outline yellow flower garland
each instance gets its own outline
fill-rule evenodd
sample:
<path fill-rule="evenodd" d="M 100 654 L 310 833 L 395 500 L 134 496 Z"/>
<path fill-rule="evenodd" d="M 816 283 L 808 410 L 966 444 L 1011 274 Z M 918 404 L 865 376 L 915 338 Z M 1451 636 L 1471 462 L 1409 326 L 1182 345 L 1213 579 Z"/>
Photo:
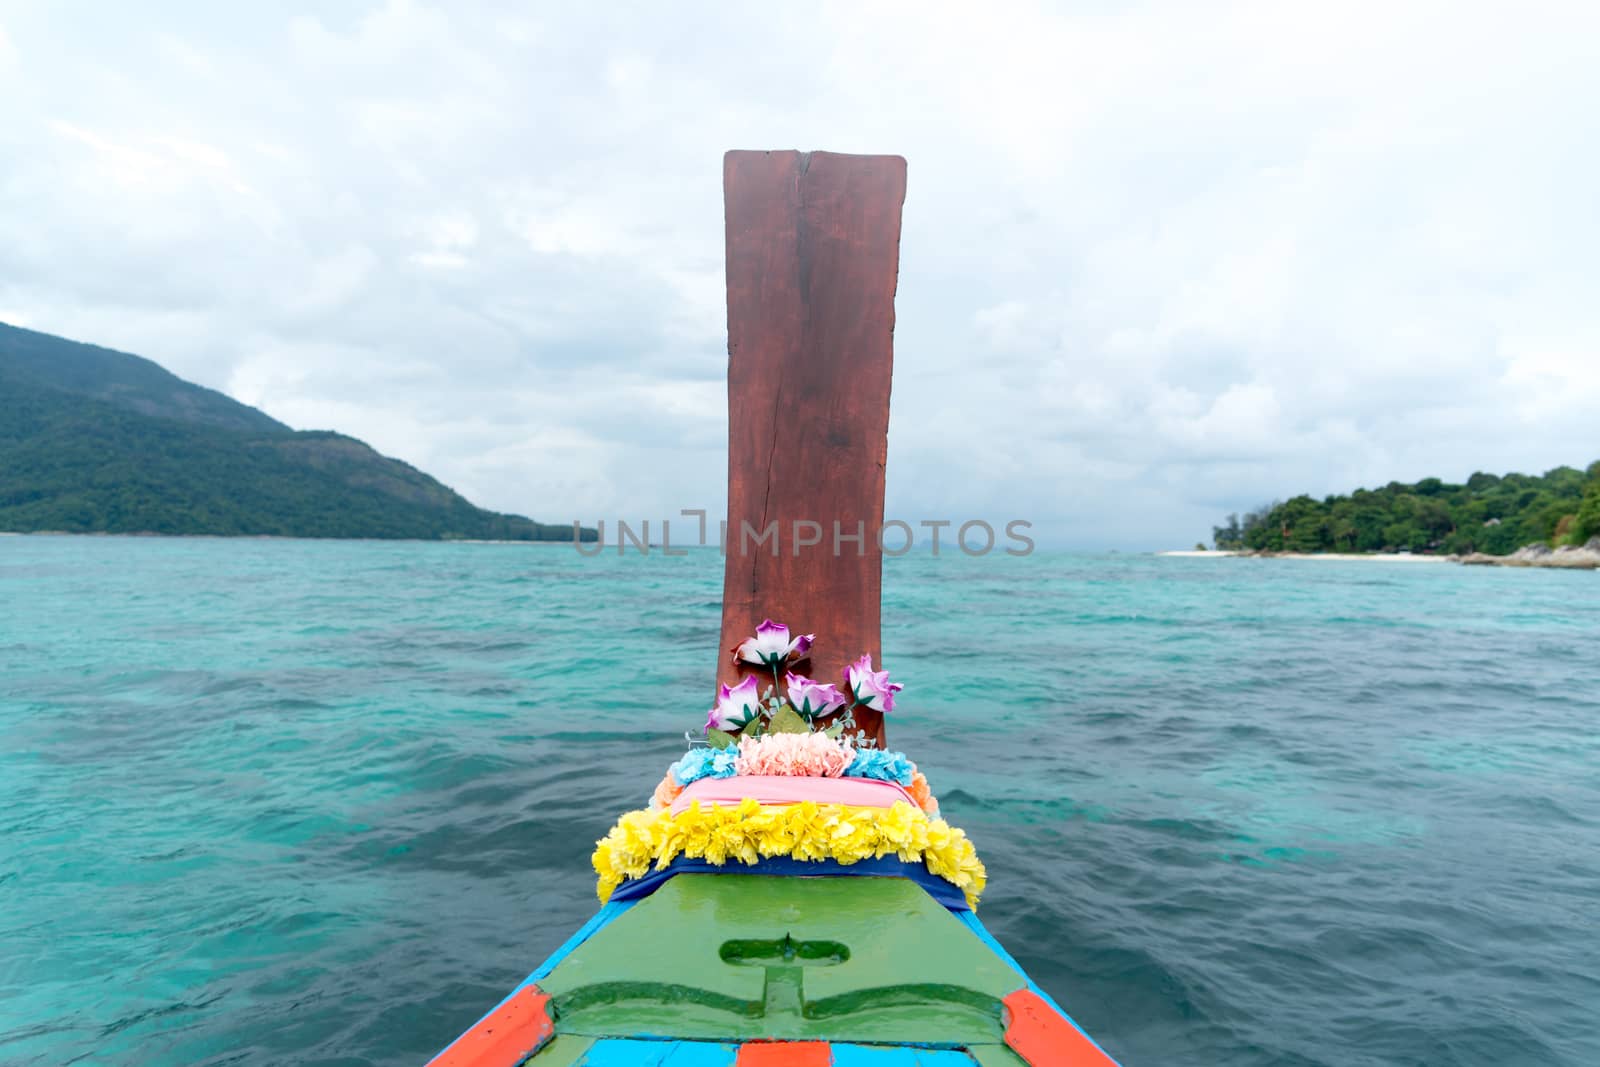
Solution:
<path fill-rule="evenodd" d="M 662 870 L 680 855 L 720 866 L 731 860 L 752 866 L 765 857 L 785 856 L 804 861 L 834 861 L 844 865 L 893 854 L 905 862 L 922 861 L 930 872 L 960 887 L 974 909 L 987 880 L 985 870 L 965 832 L 902 801 L 887 809 L 806 802 L 783 806 L 764 806 L 748 797 L 736 807 L 701 806 L 698 801 L 677 815 L 665 810 L 636 810 L 624 814 L 606 837 L 599 841 L 591 861 L 599 877 L 597 893 L 603 903 L 623 881 L 644 876 L 652 866 Z"/>

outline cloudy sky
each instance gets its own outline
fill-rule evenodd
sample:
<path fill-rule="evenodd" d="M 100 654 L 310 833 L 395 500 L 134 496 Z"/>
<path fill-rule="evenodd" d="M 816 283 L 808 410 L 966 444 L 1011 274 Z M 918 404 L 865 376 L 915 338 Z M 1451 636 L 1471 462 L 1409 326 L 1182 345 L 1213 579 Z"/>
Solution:
<path fill-rule="evenodd" d="M 1136 549 L 1190 545 L 1222 514 L 1278 497 L 1438 475 L 1584 464 L 1600 456 L 1599 139 L 1600 5 L 1424 3 L 1086 3 L 1071 5 L 492 5 L 472 3 L 0 3 L 0 320 L 144 354 L 301 428 L 338 428 L 429 471 L 483 505 L 555 521 L 656 517 L 723 505 L 726 419 L 720 156 L 731 147 L 902 153 L 908 162 L 887 510 L 903 518 L 1028 518 L 1048 544 Z"/>

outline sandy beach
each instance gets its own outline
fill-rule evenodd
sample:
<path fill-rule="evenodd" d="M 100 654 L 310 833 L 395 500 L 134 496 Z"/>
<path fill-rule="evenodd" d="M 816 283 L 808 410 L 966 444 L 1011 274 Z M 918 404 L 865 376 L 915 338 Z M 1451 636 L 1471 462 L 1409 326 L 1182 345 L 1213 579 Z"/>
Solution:
<path fill-rule="evenodd" d="M 1287 552 L 1264 554 L 1243 553 L 1224 550 L 1174 550 L 1156 553 L 1161 556 L 1172 557 L 1191 557 L 1195 558 L 1247 556 L 1254 558 L 1289 559 L 1328 561 L 1351 561 L 1397 563 L 1438 563 L 1457 562 L 1456 556 L 1381 553 L 1365 554 L 1343 553 L 1297 553 Z"/>
<path fill-rule="evenodd" d="M 1232 557 L 1332 561 L 1352 561 L 1390 563 L 1451 563 L 1473 565 L 1600 571 L 1600 537 L 1583 546 L 1566 546 L 1553 550 L 1543 545 L 1527 546 L 1508 556 L 1494 556 L 1476 553 L 1465 556 L 1382 553 L 1362 554 L 1345 553 L 1241 552 L 1222 550 L 1174 550 L 1155 553 L 1167 557 Z"/>

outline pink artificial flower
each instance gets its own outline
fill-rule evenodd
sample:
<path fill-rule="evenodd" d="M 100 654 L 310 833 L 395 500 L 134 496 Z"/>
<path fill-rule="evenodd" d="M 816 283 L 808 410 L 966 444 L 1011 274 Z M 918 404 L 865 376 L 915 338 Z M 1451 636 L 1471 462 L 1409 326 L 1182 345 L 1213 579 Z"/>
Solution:
<path fill-rule="evenodd" d="M 755 636 L 747 639 L 733 650 L 734 661 L 773 667 L 791 658 L 804 659 L 808 654 L 814 642 L 814 634 L 799 635 L 791 640 L 787 626 L 766 619 L 758 626 Z"/>
<path fill-rule="evenodd" d="M 846 698 L 834 684 L 822 683 L 788 671 L 785 676 L 785 684 L 789 701 L 800 714 L 809 720 L 828 715 L 844 706 Z"/>
<path fill-rule="evenodd" d="M 837 741 L 820 733 L 799 734 L 768 734 L 758 738 L 741 738 L 735 766 L 737 775 L 782 775 L 787 776 L 842 777 L 855 757 L 855 751 L 848 742 Z"/>
<path fill-rule="evenodd" d="M 863 705 L 885 713 L 892 711 L 894 694 L 902 690 L 904 685 L 890 682 L 888 671 L 874 672 L 870 654 L 866 654 L 845 669 L 846 684 L 854 699 Z"/>
<path fill-rule="evenodd" d="M 757 679 L 754 675 L 745 677 L 737 686 L 720 685 L 716 705 L 708 712 L 707 729 L 716 729 L 732 733 L 741 729 L 759 714 L 760 704 Z"/>

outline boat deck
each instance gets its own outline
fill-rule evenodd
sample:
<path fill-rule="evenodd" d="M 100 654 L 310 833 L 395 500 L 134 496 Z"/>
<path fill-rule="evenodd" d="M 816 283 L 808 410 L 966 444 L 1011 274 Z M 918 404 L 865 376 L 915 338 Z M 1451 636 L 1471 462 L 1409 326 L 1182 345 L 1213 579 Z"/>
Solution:
<path fill-rule="evenodd" d="M 900 877 L 804 877 L 727 873 L 684 873 L 668 879 L 646 898 L 610 903 L 503 1002 L 436 1061 L 438 1067 L 532 1063 L 538 1066 L 644 1064 L 678 1067 L 857 1064 L 862 1067 L 1051 1064 L 1103 1067 L 1113 1062 L 1029 980 L 969 910 L 948 910 L 915 881 Z"/>

